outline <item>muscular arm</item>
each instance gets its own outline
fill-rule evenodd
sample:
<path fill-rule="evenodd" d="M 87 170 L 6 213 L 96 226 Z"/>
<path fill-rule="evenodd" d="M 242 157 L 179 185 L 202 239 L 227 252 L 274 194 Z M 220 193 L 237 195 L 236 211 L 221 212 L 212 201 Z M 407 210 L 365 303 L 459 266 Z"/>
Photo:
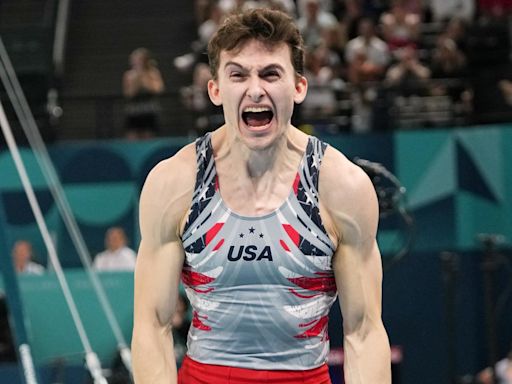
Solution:
<path fill-rule="evenodd" d="M 195 173 L 195 169 L 188 169 L 196 163 L 194 159 L 186 161 L 178 153 L 177 158 L 172 158 L 161 163 L 150 173 L 143 189 L 140 202 L 140 226 L 142 239 L 138 254 L 135 273 L 134 312 L 134 324 L 132 340 L 132 351 L 134 376 L 136 384 L 153 383 L 171 384 L 177 381 L 176 367 L 171 329 L 171 319 L 177 303 L 179 281 L 184 258 L 184 253 L 179 236 L 181 223 L 190 203 Z"/>
<path fill-rule="evenodd" d="M 332 222 L 332 229 L 337 242 L 337 249 L 334 256 L 333 265 L 343 318 L 344 344 L 345 358 L 344 367 L 345 381 L 349 384 L 391 384 L 391 367 L 389 341 L 381 319 L 382 273 L 381 259 L 376 240 L 378 217 L 378 203 L 373 186 L 364 172 L 330 147 L 326 153 L 322 169 L 320 183 L 320 197 Z"/>

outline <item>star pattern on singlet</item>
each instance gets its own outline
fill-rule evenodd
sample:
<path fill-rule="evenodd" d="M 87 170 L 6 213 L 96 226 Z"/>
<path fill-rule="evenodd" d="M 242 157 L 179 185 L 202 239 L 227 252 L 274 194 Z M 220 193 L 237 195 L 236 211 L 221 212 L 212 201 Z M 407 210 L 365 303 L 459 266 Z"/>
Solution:
<path fill-rule="evenodd" d="M 205 139 L 208 137 L 204 136 L 196 141 L 196 156 L 198 165 L 197 170 L 196 182 L 192 202 L 187 221 L 185 225 L 184 232 L 189 228 L 191 224 L 196 222 L 199 216 L 209 204 L 211 200 L 214 196 L 218 187 L 216 176 L 212 176 L 215 171 L 213 156 L 213 149 L 209 140 Z M 200 243 L 194 245 L 192 252 L 196 253 L 206 244 L 198 242 Z M 198 223 L 197 228 L 208 219 L 208 215 L 201 223 Z"/>

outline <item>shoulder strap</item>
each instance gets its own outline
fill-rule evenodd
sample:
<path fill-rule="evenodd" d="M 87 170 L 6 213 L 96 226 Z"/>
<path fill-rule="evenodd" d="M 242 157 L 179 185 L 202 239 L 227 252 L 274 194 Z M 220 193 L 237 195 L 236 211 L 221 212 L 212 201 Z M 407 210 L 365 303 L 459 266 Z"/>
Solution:
<path fill-rule="evenodd" d="M 216 174 L 213 153 L 213 148 L 211 142 L 211 134 L 207 132 L 204 136 L 197 138 L 195 142 L 197 167 L 196 182 L 194 190 L 191 208 L 187 220 L 184 230 L 184 233 L 192 225 L 211 200 L 215 194 L 216 186 Z"/>
<path fill-rule="evenodd" d="M 320 230 L 326 233 L 320 216 L 318 194 L 319 170 L 327 145 L 327 144 L 314 137 L 310 137 L 298 174 L 298 184 L 296 190 L 296 197 L 303 211 Z"/>
<path fill-rule="evenodd" d="M 309 140 L 305 155 L 305 160 L 303 167 L 307 167 L 307 173 L 309 174 L 311 182 L 310 188 L 314 188 L 317 192 L 318 190 L 319 171 L 321 164 L 327 145 L 326 143 L 322 141 L 315 137 L 311 136 Z"/>

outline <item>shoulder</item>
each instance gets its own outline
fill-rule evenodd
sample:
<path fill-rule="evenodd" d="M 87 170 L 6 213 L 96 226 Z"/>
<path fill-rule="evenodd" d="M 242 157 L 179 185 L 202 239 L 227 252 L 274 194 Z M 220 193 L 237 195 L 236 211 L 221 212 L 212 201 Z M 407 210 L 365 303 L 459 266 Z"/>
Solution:
<path fill-rule="evenodd" d="M 108 250 L 103 250 L 105 251 L 102 251 L 96 254 L 97 255 L 93 258 L 96 260 L 102 259 L 108 256 Z"/>
<path fill-rule="evenodd" d="M 376 36 L 374 36 L 371 41 L 371 45 L 376 48 L 380 49 L 384 51 L 388 51 L 388 45 L 385 41 L 380 38 Z"/>
<path fill-rule="evenodd" d="M 123 257 L 132 258 L 136 257 L 136 254 L 134 250 L 127 246 L 126 246 L 122 248 L 120 253 Z"/>
<path fill-rule="evenodd" d="M 148 74 L 153 77 L 157 77 L 160 78 L 161 76 L 161 72 L 158 67 L 154 66 L 153 66 L 148 69 Z"/>
<path fill-rule="evenodd" d="M 331 13 L 326 11 L 321 11 L 323 12 L 320 12 L 319 18 L 318 18 L 321 25 L 321 26 L 325 27 L 329 27 L 334 25 L 337 21 L 336 17 Z"/>
<path fill-rule="evenodd" d="M 129 81 L 130 81 L 136 78 L 137 76 L 136 72 L 132 69 L 128 69 L 130 70 L 126 70 L 123 74 L 123 79 Z"/>
<path fill-rule="evenodd" d="M 29 262 L 27 269 L 28 272 L 34 274 L 42 274 L 45 272 L 45 268 L 41 265 L 35 262 L 31 261 L 32 262 Z"/>
<path fill-rule="evenodd" d="M 196 162 L 196 158 L 195 143 L 189 143 L 173 156 L 158 163 L 149 173 L 145 181 L 142 194 L 165 193 L 172 193 L 170 194 L 180 193 L 182 189 L 186 189 L 194 185 L 195 180 Z"/>
<path fill-rule="evenodd" d="M 361 46 L 362 44 L 362 38 L 358 36 L 348 41 L 347 44 L 346 48 L 349 49 L 355 49 Z"/>
<path fill-rule="evenodd" d="M 324 157 L 322 161 L 320 176 L 320 188 L 329 190 L 330 189 L 335 190 L 337 196 L 342 195 L 346 197 L 350 197 L 350 195 L 359 194 L 362 190 L 370 192 L 374 192 L 373 184 L 365 172 L 357 165 L 350 160 L 338 150 L 328 145 L 325 151 Z M 331 194 L 326 195 L 331 197 Z"/>
<path fill-rule="evenodd" d="M 365 172 L 335 148 L 328 146 L 325 153 L 320 170 L 319 183 L 319 197 L 320 201 L 327 211 L 339 231 L 340 238 L 346 237 L 347 231 L 351 231 L 351 237 L 359 237 L 362 231 L 373 233 L 376 229 L 378 218 L 378 202 L 373 184 Z"/>
<path fill-rule="evenodd" d="M 140 202 L 140 223 L 142 235 L 150 233 L 154 235 L 160 235 L 155 232 L 159 227 L 161 232 L 167 230 L 175 233 L 190 206 L 195 185 L 196 175 L 196 153 L 194 143 L 190 143 L 183 148 L 175 155 L 159 163 L 151 170 L 146 179 L 141 193 Z"/>

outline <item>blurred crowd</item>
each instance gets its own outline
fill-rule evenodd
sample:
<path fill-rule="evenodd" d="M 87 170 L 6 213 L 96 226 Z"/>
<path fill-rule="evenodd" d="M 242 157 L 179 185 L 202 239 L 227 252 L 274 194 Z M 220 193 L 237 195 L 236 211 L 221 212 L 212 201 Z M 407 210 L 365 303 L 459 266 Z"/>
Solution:
<path fill-rule="evenodd" d="M 192 83 L 181 90 L 182 103 L 195 117 L 195 129 L 197 134 L 217 127 L 222 120 L 221 110 L 210 103 L 206 91 L 206 84 L 210 77 L 205 51 L 208 41 L 227 15 L 238 10 L 261 6 L 281 9 L 293 16 L 304 38 L 306 49 L 306 73 L 309 83 L 308 97 L 297 111 L 293 123 L 305 128 L 312 125 L 336 132 L 342 130 L 361 132 L 397 127 L 436 126 L 469 123 L 475 103 L 474 87 L 470 77 L 480 67 L 505 65 L 509 62 L 510 48 L 509 16 L 512 10 L 512 0 L 238 0 L 195 0 L 195 14 L 197 26 L 197 39 L 191 43 L 190 51 L 174 59 L 174 65 L 179 71 L 192 74 Z M 505 102 L 512 102 L 512 85 L 506 74 L 496 84 Z"/>

